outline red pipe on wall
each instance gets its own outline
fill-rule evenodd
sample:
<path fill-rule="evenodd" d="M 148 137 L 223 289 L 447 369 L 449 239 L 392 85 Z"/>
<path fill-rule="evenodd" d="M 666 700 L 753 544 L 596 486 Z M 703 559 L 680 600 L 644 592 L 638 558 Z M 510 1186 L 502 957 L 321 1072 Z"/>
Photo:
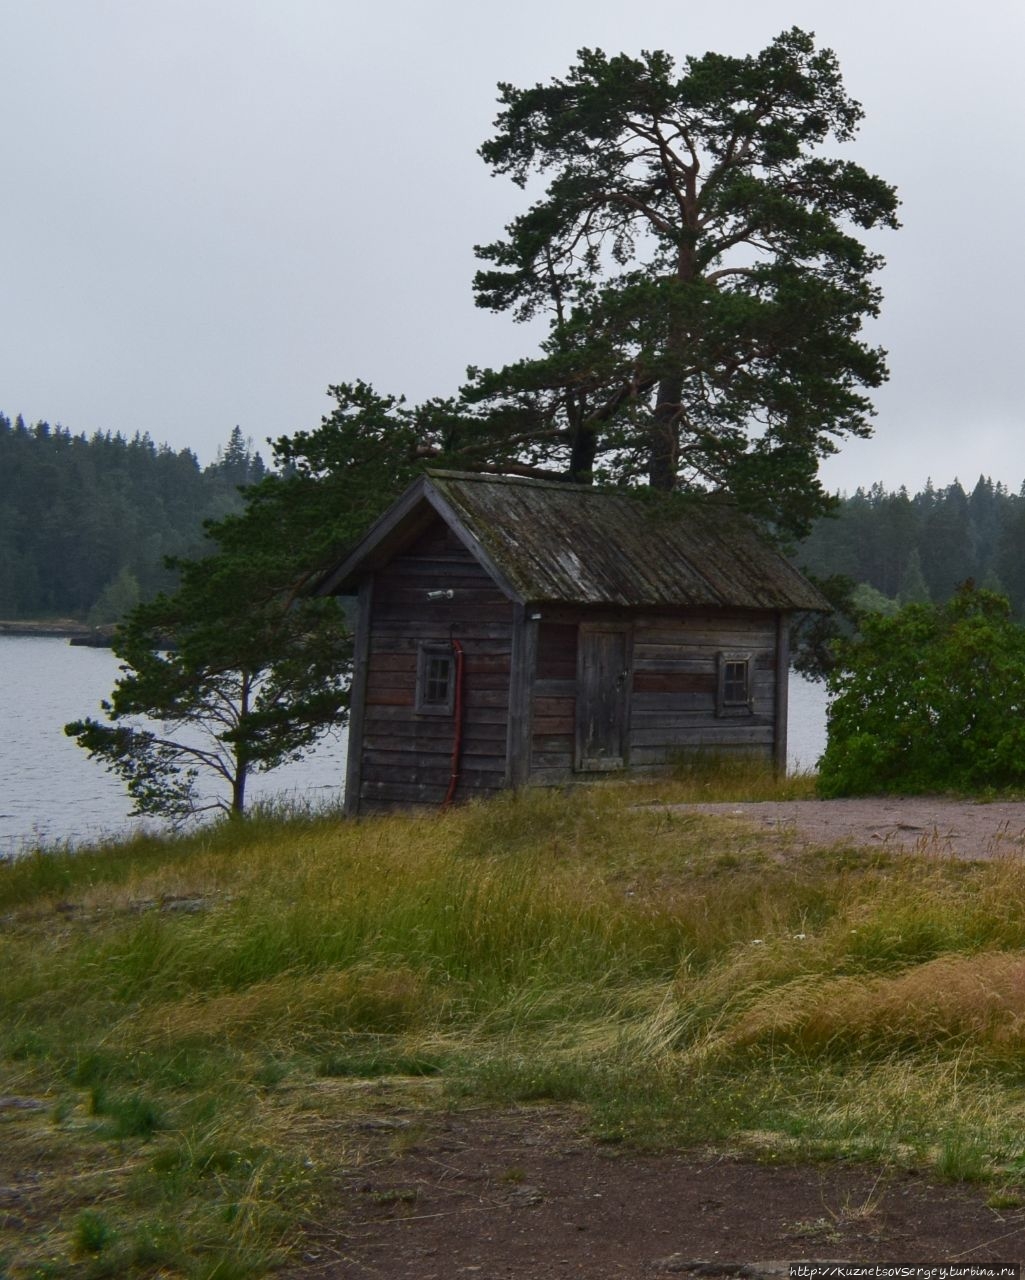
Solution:
<path fill-rule="evenodd" d="M 446 809 L 452 802 L 457 788 L 459 777 L 459 767 L 462 745 L 464 706 L 464 652 L 460 642 L 454 637 L 451 642 L 455 658 L 454 725 L 454 731 L 450 778 L 447 791 L 441 808 Z"/>

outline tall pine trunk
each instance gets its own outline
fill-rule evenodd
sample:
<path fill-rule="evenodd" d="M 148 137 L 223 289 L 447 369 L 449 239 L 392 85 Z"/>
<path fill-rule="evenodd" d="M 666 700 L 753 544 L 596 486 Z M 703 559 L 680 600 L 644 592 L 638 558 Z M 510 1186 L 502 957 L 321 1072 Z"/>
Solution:
<path fill-rule="evenodd" d="M 234 752 L 234 773 L 232 781 L 231 817 L 240 817 L 244 815 L 246 788 L 250 768 L 245 743 L 237 742 Z M 241 679 L 239 703 L 239 719 L 243 725 L 249 716 L 253 681 L 247 672 Z"/>
<path fill-rule="evenodd" d="M 649 484 L 653 488 L 665 491 L 672 491 L 676 486 L 679 451 L 679 412 L 683 389 L 682 377 L 663 378 L 660 383 L 649 436 Z"/>

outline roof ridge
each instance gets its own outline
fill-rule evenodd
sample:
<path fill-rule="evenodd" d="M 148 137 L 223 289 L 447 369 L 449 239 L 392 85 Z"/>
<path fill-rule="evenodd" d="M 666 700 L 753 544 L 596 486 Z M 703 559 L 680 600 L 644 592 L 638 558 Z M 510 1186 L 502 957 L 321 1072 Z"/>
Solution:
<path fill-rule="evenodd" d="M 719 501 L 702 500 L 697 494 L 681 494 L 676 504 L 645 500 L 671 497 L 643 488 L 601 489 L 527 477 L 494 476 L 487 473 L 427 470 L 370 530 L 324 584 L 327 591 L 347 590 L 358 574 L 381 567 L 422 531 L 429 507 L 454 533 L 511 600 L 634 608 L 739 608 L 768 610 L 825 609 L 825 601 L 759 532 L 753 520 Z"/>
<path fill-rule="evenodd" d="M 608 492 L 608 490 L 589 485 L 559 479 L 556 473 L 552 472 L 553 480 L 544 480 L 539 477 L 499 474 L 486 472 L 466 471 L 429 468 L 424 473 L 431 478 L 501 484 L 529 486 L 554 489 L 561 491 Z"/>
<path fill-rule="evenodd" d="M 563 493 L 578 493 L 591 496 L 618 497 L 646 502 L 666 499 L 681 500 L 707 510 L 713 508 L 750 519 L 749 515 L 741 511 L 734 496 L 722 491 L 675 490 L 664 492 L 649 485 L 587 484 L 556 479 L 543 481 L 540 477 L 499 474 L 483 472 L 427 468 L 423 474 L 429 479 L 448 480 L 531 487 Z"/>

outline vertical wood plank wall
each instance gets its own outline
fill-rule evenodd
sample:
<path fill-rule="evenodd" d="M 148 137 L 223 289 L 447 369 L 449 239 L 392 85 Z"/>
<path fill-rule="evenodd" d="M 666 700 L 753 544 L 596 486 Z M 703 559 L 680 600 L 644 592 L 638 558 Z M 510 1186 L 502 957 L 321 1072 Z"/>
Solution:
<path fill-rule="evenodd" d="M 363 718 L 359 812 L 442 804 L 448 787 L 455 721 L 450 715 L 417 715 L 415 705 L 418 645 L 422 641 L 444 644 L 458 638 L 465 654 L 464 696 L 465 706 L 460 774 L 456 799 L 492 794 L 505 786 L 513 605 L 439 519 L 404 552 L 375 573 Z M 453 600 L 428 601 L 427 591 L 452 588 Z"/>
<path fill-rule="evenodd" d="M 633 639 L 627 738 L 627 767 L 648 768 L 669 764 L 675 755 L 691 750 L 738 751 L 772 758 L 777 741 L 776 714 L 783 702 L 777 701 L 777 617 L 772 613 L 709 610 L 636 615 L 631 619 Z M 565 611 L 550 611 L 539 624 L 536 680 L 533 699 L 530 782 L 557 782 L 573 777 L 578 622 Z M 718 656 L 722 652 L 741 652 L 753 655 L 753 706 L 751 714 L 716 715 Z M 623 621 L 624 615 L 604 611 L 586 616 L 597 621 Z"/>

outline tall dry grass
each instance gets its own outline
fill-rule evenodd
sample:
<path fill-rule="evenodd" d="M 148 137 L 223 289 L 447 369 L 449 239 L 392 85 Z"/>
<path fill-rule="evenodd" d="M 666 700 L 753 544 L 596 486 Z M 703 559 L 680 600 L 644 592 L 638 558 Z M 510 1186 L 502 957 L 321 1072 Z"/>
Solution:
<path fill-rule="evenodd" d="M 317 1082 L 363 1076 L 431 1077 L 430 1099 L 567 1099 L 586 1107 L 595 1132 L 643 1143 L 712 1140 L 775 1150 L 929 1160 L 945 1175 L 1017 1178 L 1024 1159 L 1025 1108 L 1020 1063 L 1025 1024 L 1025 870 L 1013 859 L 982 864 L 779 847 L 777 838 L 667 808 L 700 779 L 519 795 L 439 815 L 344 822 L 332 817 L 229 824 L 166 844 L 146 841 L 0 868 L 0 1092 L 45 1097 L 52 1110 L 37 1143 L 74 1161 L 96 1146 L 118 1144 L 129 1172 L 116 1215 L 106 1203 L 75 1203 L 94 1239 L 105 1241 L 90 1264 L 141 1277 L 168 1266 L 199 1277 L 212 1258 L 242 1276 L 269 1266 L 297 1216 L 317 1195 L 315 1126 L 297 1123 L 296 1098 L 313 1115 L 329 1096 Z M 53 1234 L 74 1266 L 75 1217 L 58 1210 Z M 762 798 L 769 783 L 761 775 L 750 786 Z"/>

